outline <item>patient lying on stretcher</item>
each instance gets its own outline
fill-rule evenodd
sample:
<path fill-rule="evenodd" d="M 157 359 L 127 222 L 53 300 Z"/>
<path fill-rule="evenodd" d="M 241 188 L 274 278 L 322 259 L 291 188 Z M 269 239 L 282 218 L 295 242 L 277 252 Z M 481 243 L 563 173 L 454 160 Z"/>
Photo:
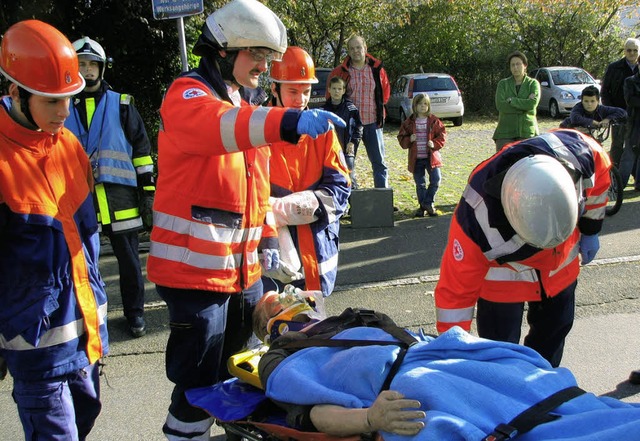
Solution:
<path fill-rule="evenodd" d="M 349 309 L 339 316 L 322 320 L 313 306 L 322 299 L 269 293 L 259 303 L 254 314 L 254 330 L 259 337 L 270 342 L 270 347 L 259 362 L 259 374 L 266 396 L 287 411 L 287 423 L 302 430 L 315 430 L 340 436 L 377 431 L 385 441 L 400 440 L 495 440 L 516 438 L 520 440 L 640 440 L 640 406 L 605 397 L 597 397 L 578 388 L 571 372 L 564 368 L 554 368 L 533 350 L 519 345 L 476 338 L 457 327 L 437 337 L 411 333 L 400 329 L 384 314 Z M 541 409 L 531 410 L 538 403 Z M 333 339 L 329 346 L 322 343 Z"/>

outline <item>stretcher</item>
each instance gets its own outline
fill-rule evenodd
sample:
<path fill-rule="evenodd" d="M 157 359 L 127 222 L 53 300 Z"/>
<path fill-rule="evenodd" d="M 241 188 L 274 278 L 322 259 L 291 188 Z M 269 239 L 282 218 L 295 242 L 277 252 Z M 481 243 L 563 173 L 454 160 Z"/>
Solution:
<path fill-rule="evenodd" d="M 217 425 L 224 428 L 228 441 L 384 441 L 379 435 L 366 434 L 355 436 L 339 437 L 317 432 L 302 431 L 289 426 L 286 421 L 285 413 L 269 400 L 265 396 L 257 374 L 257 365 L 260 358 L 268 348 L 266 346 L 233 355 L 228 362 L 228 369 L 234 378 L 212 386 L 188 390 L 186 394 L 191 405 L 201 408 L 215 418 Z"/>

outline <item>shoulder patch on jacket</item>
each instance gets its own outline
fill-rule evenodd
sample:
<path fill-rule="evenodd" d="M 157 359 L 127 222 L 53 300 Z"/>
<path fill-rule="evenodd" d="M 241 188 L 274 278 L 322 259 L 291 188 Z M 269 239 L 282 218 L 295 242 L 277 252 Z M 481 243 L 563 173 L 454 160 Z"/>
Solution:
<path fill-rule="evenodd" d="M 200 97 L 206 95 L 206 93 L 204 90 L 197 88 L 189 88 L 183 92 L 183 99 L 188 99 Z"/>
<path fill-rule="evenodd" d="M 452 250 L 455 261 L 459 261 L 463 260 L 464 256 L 464 252 L 462 246 L 458 240 L 454 239 Z"/>
<path fill-rule="evenodd" d="M 127 105 L 132 104 L 133 102 L 133 98 L 131 95 L 125 94 L 121 94 L 120 97 L 120 104 Z"/>

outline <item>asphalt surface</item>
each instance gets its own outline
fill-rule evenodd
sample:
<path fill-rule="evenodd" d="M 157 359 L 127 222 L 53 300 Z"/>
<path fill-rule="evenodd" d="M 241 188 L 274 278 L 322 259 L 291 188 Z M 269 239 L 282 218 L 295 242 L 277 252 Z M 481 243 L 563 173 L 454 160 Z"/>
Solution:
<path fill-rule="evenodd" d="M 621 212 L 606 220 L 600 239 L 601 247 L 596 260 L 583 268 L 577 288 L 577 320 L 568 338 L 562 365 L 573 372 L 582 388 L 599 395 L 612 396 L 628 402 L 640 402 L 640 386 L 632 385 L 626 381 L 631 370 L 640 368 L 640 236 L 637 229 L 640 224 L 640 195 L 628 191 Z M 329 314 L 336 314 L 350 306 L 366 307 L 387 313 L 401 326 L 435 332 L 435 318 L 433 291 L 438 279 L 438 268 L 441 254 L 445 245 L 450 216 L 396 221 L 394 227 L 355 229 L 348 224 L 343 225 L 341 232 L 341 250 L 337 289 L 325 302 Z M 102 385 L 103 410 L 88 440 L 159 441 L 164 439 L 161 432 L 172 386 L 164 374 L 164 350 L 168 335 L 168 318 L 166 308 L 157 295 L 152 284 L 147 285 L 146 317 L 148 328 L 147 336 L 137 339 L 129 338 L 122 312 L 115 259 L 105 245 L 101 259 L 101 268 L 109 295 L 109 325 L 111 352 L 106 361 Z M 0 386 L 0 439 L 13 441 L 23 439 L 22 431 L 11 395 L 11 379 L 7 378 Z M 225 438 L 221 429 L 214 426 L 211 440 L 221 441 Z M 148 244 L 142 243 L 141 256 L 145 261 Z"/>

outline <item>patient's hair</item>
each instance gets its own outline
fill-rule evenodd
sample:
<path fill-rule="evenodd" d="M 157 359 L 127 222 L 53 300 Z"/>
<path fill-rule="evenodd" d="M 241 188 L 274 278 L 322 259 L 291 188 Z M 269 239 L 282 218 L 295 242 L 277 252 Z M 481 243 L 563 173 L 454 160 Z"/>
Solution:
<path fill-rule="evenodd" d="M 266 292 L 256 305 L 253 314 L 253 330 L 256 336 L 262 341 L 264 341 L 267 334 L 267 325 L 269 320 L 282 310 L 282 307 L 279 302 L 279 295 L 274 291 Z"/>

